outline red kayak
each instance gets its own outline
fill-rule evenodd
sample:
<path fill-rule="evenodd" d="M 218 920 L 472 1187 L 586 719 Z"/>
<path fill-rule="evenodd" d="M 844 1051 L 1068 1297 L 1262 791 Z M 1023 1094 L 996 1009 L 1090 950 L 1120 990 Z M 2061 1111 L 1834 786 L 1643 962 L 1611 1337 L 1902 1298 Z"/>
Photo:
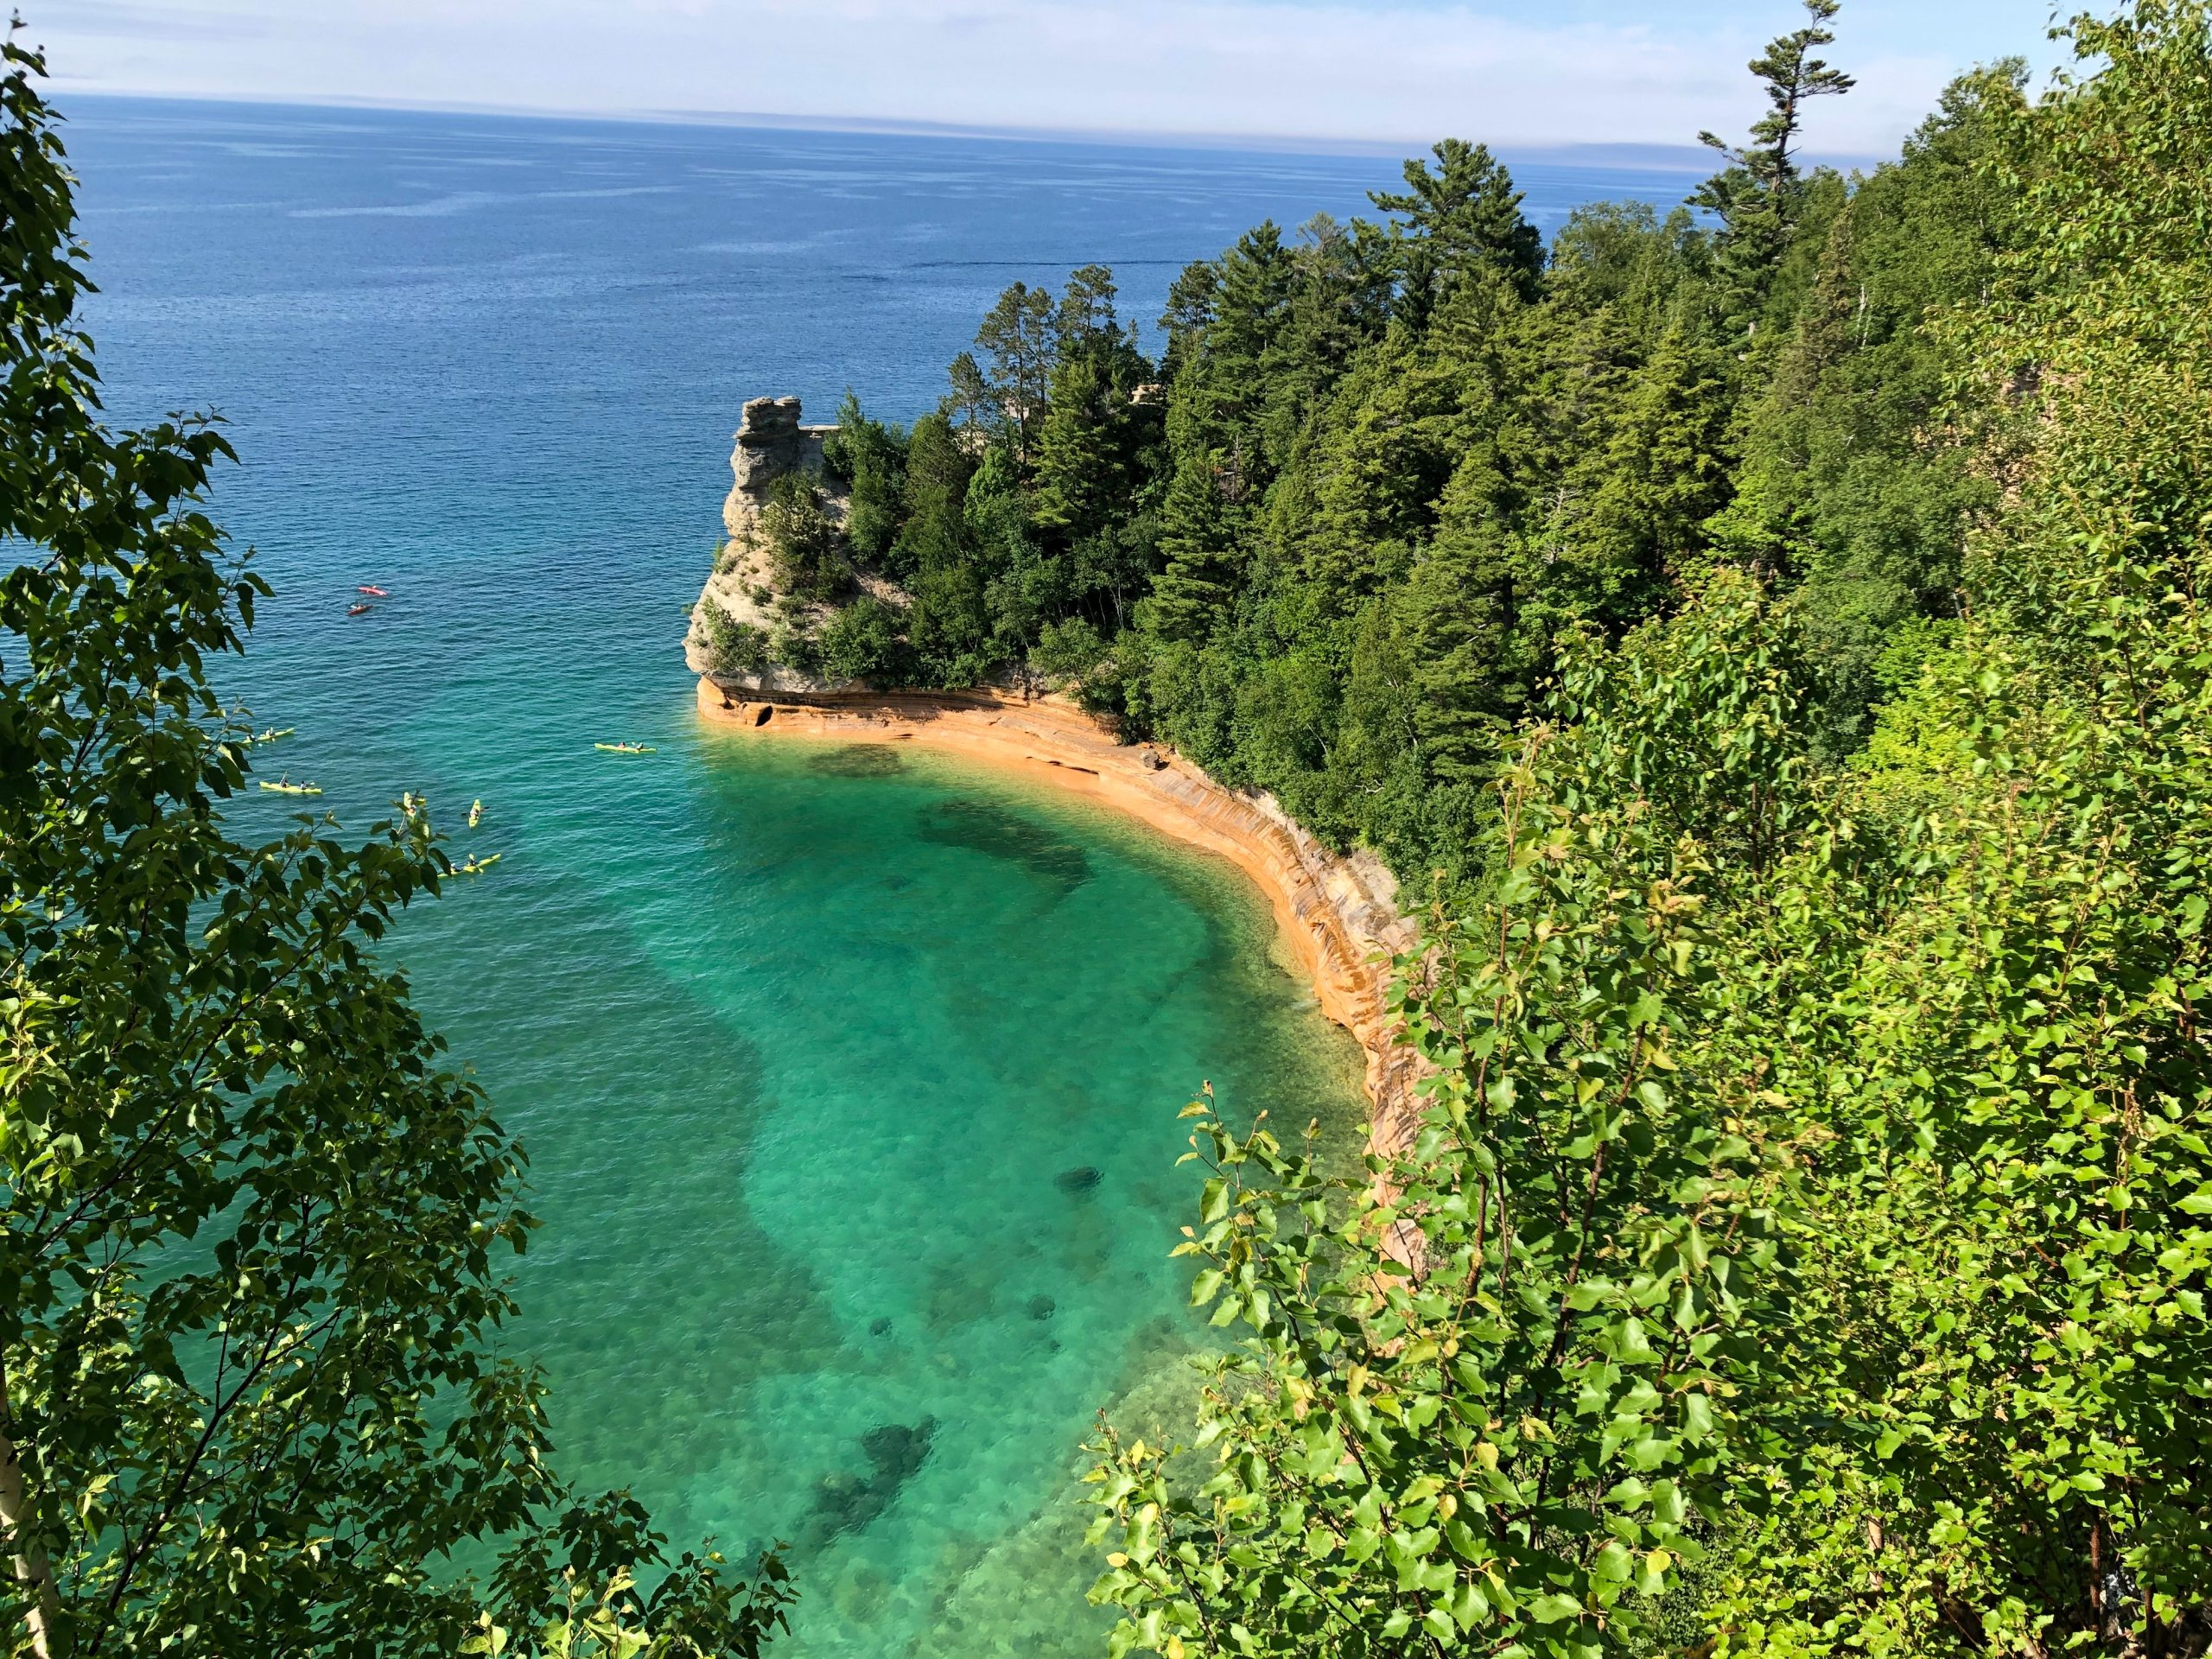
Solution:
<path fill-rule="evenodd" d="M 362 585 L 356 589 L 360 593 L 380 598 L 388 596 L 387 591 L 379 587 L 372 585 Z"/>
<path fill-rule="evenodd" d="M 371 605 L 365 603 L 354 605 L 349 608 L 346 613 L 349 617 L 355 616 L 369 612 L 373 608 Z"/>

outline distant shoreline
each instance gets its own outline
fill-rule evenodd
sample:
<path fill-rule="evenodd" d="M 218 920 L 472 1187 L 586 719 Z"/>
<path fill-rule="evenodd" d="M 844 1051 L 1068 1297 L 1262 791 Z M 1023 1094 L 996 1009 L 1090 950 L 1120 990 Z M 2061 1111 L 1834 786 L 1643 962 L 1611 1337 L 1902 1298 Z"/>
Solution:
<path fill-rule="evenodd" d="M 913 743 L 1016 771 L 1121 810 L 1172 838 L 1225 858 L 1260 886 L 1325 1014 L 1358 1039 L 1365 1056 L 1365 1090 L 1372 1109 L 1371 1146 L 1386 1153 L 1408 1146 L 1418 1115 L 1412 1053 L 1396 1042 L 1384 995 L 1394 957 L 1414 944 L 1417 929 L 1396 907 L 1396 882 L 1371 855 L 1338 855 L 1323 847 L 1266 798 L 1229 790 L 1161 746 L 1122 744 L 1077 705 L 1054 695 L 1026 699 L 996 692 L 761 694 L 701 677 L 696 704 L 704 722 L 742 734 L 849 742 Z"/>
<path fill-rule="evenodd" d="M 1289 158 L 1371 159 L 1394 163 L 1427 149 L 1437 135 L 1412 130 L 1397 137 L 1335 136 L 1281 132 L 1097 127 L 1050 127 L 758 111 L 628 108 L 594 109 L 300 92 L 273 94 L 129 86 L 82 79 L 63 73 L 54 82 L 60 100 L 224 109 L 251 112 L 450 117 L 542 124 L 810 134 L 829 137 L 902 137 L 1101 149 L 1207 152 Z M 1702 176 L 1712 170 L 1712 152 L 1698 145 L 1664 139 L 1582 142 L 1500 138 L 1491 147 L 1517 168 L 1596 168 L 1626 173 Z M 1814 150 L 1808 159 L 1843 169 L 1878 164 L 1886 150 Z"/>

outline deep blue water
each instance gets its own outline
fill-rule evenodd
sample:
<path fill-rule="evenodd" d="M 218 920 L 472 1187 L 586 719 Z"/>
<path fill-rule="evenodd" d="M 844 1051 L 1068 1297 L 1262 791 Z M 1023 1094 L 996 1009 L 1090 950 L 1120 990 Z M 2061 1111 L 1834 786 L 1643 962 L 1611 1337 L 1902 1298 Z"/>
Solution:
<path fill-rule="evenodd" d="M 804 1597 L 794 1652 L 859 1656 L 1086 1651 L 1096 1628 L 1069 1479 L 1094 1408 L 1163 1424 L 1187 1408 L 1182 1279 L 1165 1255 L 1190 1205 L 1173 1112 L 1203 1077 L 1234 1107 L 1356 1121 L 1357 1055 L 1273 958 L 1267 913 L 1240 877 L 1112 819 L 940 760 L 824 772 L 807 753 L 699 731 L 677 643 L 715 543 L 739 404 L 795 391 L 823 418 L 848 385 L 882 415 L 918 414 L 1001 286 L 1112 264 L 1129 315 L 1149 321 L 1176 270 L 1263 217 L 1351 216 L 1396 169 L 1381 159 L 82 99 L 66 105 L 98 296 L 87 311 L 117 418 L 219 409 L 244 464 L 222 476 L 215 509 L 277 589 L 232 687 L 297 736 L 271 759 L 358 825 L 404 789 L 424 790 L 450 825 L 480 797 L 488 816 L 461 851 L 503 851 L 502 866 L 404 927 L 396 944 L 427 1008 L 530 1143 L 543 1231 L 520 1280 L 529 1313 L 511 1340 L 548 1363 L 566 1465 L 592 1483 L 634 1482 L 678 1540 L 792 1538 Z M 1552 166 L 1522 172 L 1541 221 L 1603 194 L 1678 200 L 1688 177 Z M 607 757 L 590 746 L 614 734 L 656 744 L 654 756 Z M 344 614 L 359 582 L 392 590 L 367 616 Z"/>

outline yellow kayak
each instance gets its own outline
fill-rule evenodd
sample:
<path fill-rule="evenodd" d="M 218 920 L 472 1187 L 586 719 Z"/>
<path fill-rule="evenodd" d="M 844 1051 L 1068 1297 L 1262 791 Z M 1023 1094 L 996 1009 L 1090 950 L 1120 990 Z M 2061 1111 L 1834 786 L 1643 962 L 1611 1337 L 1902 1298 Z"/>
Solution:
<path fill-rule="evenodd" d="M 504 854 L 494 854 L 487 857 L 480 859 L 472 858 L 459 865 L 453 867 L 453 874 L 475 875 L 496 864 L 503 858 Z"/>
<path fill-rule="evenodd" d="M 657 753 L 656 748 L 652 746 L 625 742 L 610 743 L 598 742 L 593 746 L 596 750 L 616 753 Z"/>
<path fill-rule="evenodd" d="M 323 792 L 321 786 L 311 783 L 294 784 L 284 779 L 276 782 L 258 780 L 258 789 L 267 791 L 304 796 L 319 796 Z"/>

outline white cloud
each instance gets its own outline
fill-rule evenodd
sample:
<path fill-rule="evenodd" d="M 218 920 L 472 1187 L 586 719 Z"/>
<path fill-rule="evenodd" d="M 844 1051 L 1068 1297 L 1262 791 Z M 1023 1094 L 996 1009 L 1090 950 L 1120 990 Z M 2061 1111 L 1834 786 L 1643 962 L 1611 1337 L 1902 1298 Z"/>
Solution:
<path fill-rule="evenodd" d="M 1796 10 L 1758 3 L 1668 23 L 1664 10 L 1606 9 L 1656 22 L 1529 22 L 1484 6 L 1408 0 L 34 0 L 33 25 L 62 87 L 225 97 L 353 100 L 590 112 L 734 116 L 749 113 L 1073 130 L 1200 132 L 1324 141 L 1421 141 L 1448 131 L 1502 143 L 1687 142 L 1700 127 L 1748 122 L 1758 105 L 1742 64 Z M 1852 61 L 1860 90 L 1816 111 L 1812 139 L 1827 151 L 1884 151 L 1923 114 L 1958 62 L 1911 41 L 1907 49 Z"/>

